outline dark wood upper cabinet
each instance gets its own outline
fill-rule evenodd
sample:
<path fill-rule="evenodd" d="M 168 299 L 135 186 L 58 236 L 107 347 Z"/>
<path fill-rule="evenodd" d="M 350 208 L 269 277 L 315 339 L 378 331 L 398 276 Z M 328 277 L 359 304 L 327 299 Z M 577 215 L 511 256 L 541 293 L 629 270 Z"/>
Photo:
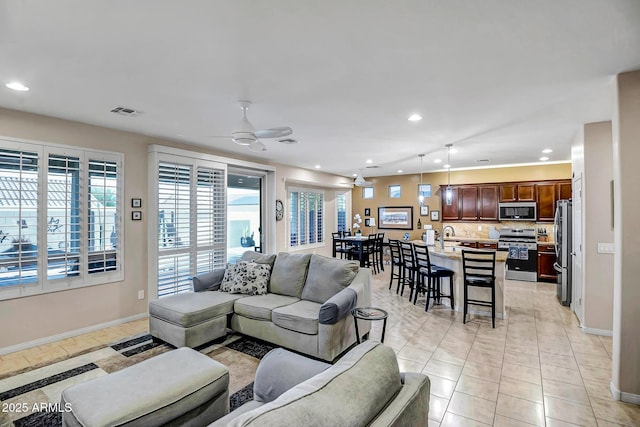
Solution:
<path fill-rule="evenodd" d="M 499 188 L 500 194 L 499 202 L 533 201 L 537 200 L 536 199 L 535 188 L 535 183 L 510 183 L 508 184 L 501 184 Z"/>
<path fill-rule="evenodd" d="M 459 189 L 460 208 L 459 215 L 459 219 L 465 221 L 478 221 L 478 186 L 460 186 Z"/>
<path fill-rule="evenodd" d="M 543 222 L 551 222 L 554 220 L 555 208 L 557 198 L 556 193 L 556 182 L 551 183 L 539 183 L 536 185 L 537 195 L 537 213 L 538 221 Z"/>
<path fill-rule="evenodd" d="M 478 219 L 485 221 L 498 221 L 498 203 L 499 185 L 483 185 L 478 187 Z"/>
<path fill-rule="evenodd" d="M 459 220 L 459 210 L 458 187 L 452 187 L 452 204 L 447 206 L 445 199 L 446 186 L 441 186 L 441 199 L 442 221 L 454 221 Z"/>
<path fill-rule="evenodd" d="M 563 181 L 556 184 L 556 190 L 557 200 L 562 200 L 571 199 L 572 197 L 572 184 L 571 180 L 565 180 L 567 181 Z"/>

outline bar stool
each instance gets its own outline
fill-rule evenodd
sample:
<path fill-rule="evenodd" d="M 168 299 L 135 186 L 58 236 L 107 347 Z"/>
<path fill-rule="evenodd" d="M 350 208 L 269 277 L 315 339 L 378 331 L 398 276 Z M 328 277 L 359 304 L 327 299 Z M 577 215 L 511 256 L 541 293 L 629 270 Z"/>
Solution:
<path fill-rule="evenodd" d="M 393 284 L 393 280 L 396 279 L 397 281 L 397 289 L 399 289 L 401 284 L 402 276 L 402 259 L 398 240 L 389 239 L 389 245 L 391 253 L 391 271 L 389 285 L 389 290 L 391 289 Z M 398 291 L 395 292 L 398 293 Z"/>
<path fill-rule="evenodd" d="M 492 315 L 492 327 L 495 328 L 495 285 L 496 281 L 495 270 L 496 251 L 467 250 L 463 250 L 462 254 L 464 281 L 464 296 L 463 323 L 466 323 L 466 319 L 468 310 L 468 305 L 474 305 L 491 307 Z M 468 287 L 474 287 L 487 288 L 491 290 L 491 301 L 472 299 L 468 297 Z"/>
<path fill-rule="evenodd" d="M 405 286 L 409 286 L 410 290 L 409 298 L 410 302 L 416 287 L 416 274 L 418 270 L 418 266 L 415 259 L 413 244 L 406 242 L 399 242 L 402 259 L 402 274 L 400 294 L 402 297 Z"/>
<path fill-rule="evenodd" d="M 418 272 L 418 287 L 414 295 L 414 299 L 413 303 L 415 304 L 417 300 L 418 291 L 424 291 L 426 296 L 425 311 L 428 311 L 430 298 L 433 298 L 435 304 L 440 304 L 440 298 L 449 298 L 452 311 L 455 307 L 454 294 L 454 283 L 453 281 L 454 271 L 447 268 L 431 264 L 429 255 L 428 246 L 414 245 L 414 251 L 417 263 L 419 267 Z M 449 278 L 449 294 L 442 294 L 441 283 L 442 278 Z M 433 297 L 430 296 L 433 291 Z"/>

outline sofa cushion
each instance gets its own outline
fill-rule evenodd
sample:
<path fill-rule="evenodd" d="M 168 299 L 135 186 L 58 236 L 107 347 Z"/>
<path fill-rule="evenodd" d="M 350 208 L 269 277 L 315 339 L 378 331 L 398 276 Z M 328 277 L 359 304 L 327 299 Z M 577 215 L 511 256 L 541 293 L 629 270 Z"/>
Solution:
<path fill-rule="evenodd" d="M 293 297 L 269 293 L 268 294 L 255 296 L 250 296 L 237 300 L 238 304 L 234 304 L 234 312 L 238 315 L 254 319 L 271 321 L 272 313 L 273 309 L 295 303 L 300 299 Z"/>
<path fill-rule="evenodd" d="M 322 324 L 331 325 L 336 323 L 343 318 L 349 315 L 352 309 L 357 306 L 357 295 L 356 291 L 350 288 L 345 288 L 329 299 L 320 307 L 319 314 L 319 323 Z"/>
<path fill-rule="evenodd" d="M 374 341 L 368 341 L 355 347 L 334 365 L 322 372 L 284 393 L 274 400 L 252 411 L 240 415 L 228 425 L 233 426 L 248 426 L 273 427 L 310 425 L 310 420 L 323 420 L 317 425 L 336 426 L 368 426 L 399 392 L 402 387 L 396 355 L 393 349 Z"/>
<path fill-rule="evenodd" d="M 230 294 L 223 292 L 216 291 L 195 293 L 188 292 L 170 296 L 149 302 L 149 311 L 150 315 L 164 320 L 171 323 L 187 328 L 201 323 L 216 317 L 228 314 L 233 313 L 234 309 L 234 302 L 245 296 L 238 294 Z"/>
<path fill-rule="evenodd" d="M 194 289 L 194 292 L 199 292 L 211 290 L 218 290 L 224 276 L 225 269 L 220 268 L 208 273 L 196 276 L 194 276 L 192 280 Z"/>
<path fill-rule="evenodd" d="M 271 273 L 271 265 L 264 263 L 260 263 L 244 261 L 240 261 L 237 265 L 235 279 L 230 290 L 231 293 L 238 293 L 250 295 L 262 295 L 267 293 L 267 287 Z"/>
<path fill-rule="evenodd" d="M 354 261 L 348 261 L 326 257 L 314 254 L 311 257 L 306 282 L 301 297 L 302 299 L 316 302 L 322 304 L 346 287 L 352 282 L 359 269 L 359 263 Z"/>
<path fill-rule="evenodd" d="M 312 335 L 318 334 L 318 319 L 320 304 L 310 301 L 301 300 L 295 303 L 273 309 L 272 312 L 272 322 L 276 325 L 283 328 L 297 332 Z"/>
<path fill-rule="evenodd" d="M 290 296 L 300 298 L 307 275 L 311 254 L 292 254 L 281 252 L 276 258 L 272 272 L 269 288 L 269 292 L 276 294 Z"/>
<path fill-rule="evenodd" d="M 225 270 L 219 291 L 228 292 L 229 293 L 235 282 L 235 278 L 237 273 L 237 264 L 228 263 Z"/>
<path fill-rule="evenodd" d="M 270 254 L 263 254 L 259 252 L 251 251 L 245 251 L 241 258 L 242 261 L 246 261 L 258 263 L 263 264 L 269 264 L 273 268 L 274 263 L 276 259 L 276 255 L 274 254 L 268 255 Z"/>

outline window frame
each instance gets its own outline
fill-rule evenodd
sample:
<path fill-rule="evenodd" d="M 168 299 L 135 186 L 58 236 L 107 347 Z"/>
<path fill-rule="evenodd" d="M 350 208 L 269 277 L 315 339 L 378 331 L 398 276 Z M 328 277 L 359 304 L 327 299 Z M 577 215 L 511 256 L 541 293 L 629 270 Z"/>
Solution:
<path fill-rule="evenodd" d="M 0 300 L 19 298 L 110 283 L 124 280 L 124 244 L 124 236 L 122 216 L 124 205 L 124 154 L 120 153 L 52 143 L 0 137 L 0 149 L 5 150 L 31 152 L 37 154 L 38 164 L 37 168 L 36 239 L 36 248 L 47 248 L 47 252 L 38 250 L 36 254 L 37 266 L 36 281 L 0 287 Z M 77 157 L 79 161 L 79 197 L 78 201 L 80 245 L 78 254 L 79 274 L 60 277 L 49 277 L 48 268 L 51 256 L 48 251 L 48 232 L 50 207 L 48 203 L 49 186 L 48 181 L 50 155 L 61 157 Z M 113 270 L 95 273 L 90 273 L 89 258 L 96 254 L 104 254 L 107 250 L 89 252 L 89 211 L 88 207 L 89 195 L 89 161 L 115 162 L 116 166 L 116 179 L 117 197 L 115 209 L 116 213 L 115 226 L 119 246 L 116 250 L 116 265 Z"/>
<path fill-rule="evenodd" d="M 326 205 L 327 207 L 325 190 L 319 188 L 301 187 L 296 187 L 292 186 L 287 188 L 287 200 L 286 204 L 287 220 L 287 235 L 286 240 L 288 249 L 292 252 L 317 248 L 322 248 L 326 246 Z M 316 215 L 316 224 L 315 231 L 316 241 L 311 243 L 305 240 L 305 243 L 301 243 L 299 238 L 297 245 L 292 245 L 291 236 L 293 216 L 293 212 L 291 202 L 292 193 L 302 193 L 310 193 L 314 194 L 314 198 L 318 195 L 322 195 L 321 222 L 320 226 L 322 230 L 321 236 L 323 241 L 317 241 L 318 233 L 317 212 Z M 306 198 L 304 217 L 306 219 L 309 213 L 309 198 Z M 304 234 L 307 238 L 310 226 L 305 226 Z M 298 212 L 298 218 L 303 218 L 300 212 Z M 298 225 L 298 231 L 300 231 L 300 226 Z M 308 225 L 308 220 L 304 223 Z"/>

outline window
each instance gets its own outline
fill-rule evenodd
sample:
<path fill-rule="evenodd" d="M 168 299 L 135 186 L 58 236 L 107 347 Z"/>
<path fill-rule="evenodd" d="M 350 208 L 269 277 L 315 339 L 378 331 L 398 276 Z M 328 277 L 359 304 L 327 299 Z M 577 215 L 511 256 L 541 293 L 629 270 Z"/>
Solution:
<path fill-rule="evenodd" d="M 68 147 L 43 144 L 27 143 L 3 139 L 0 143 L 0 299 L 12 298 L 114 281 L 122 279 L 120 238 L 121 173 L 122 155 L 117 153 L 96 152 Z"/>
<path fill-rule="evenodd" d="M 347 194 L 344 192 L 336 192 L 336 207 L 337 227 L 337 231 L 340 232 L 347 231 L 349 228 L 347 222 Z"/>
<path fill-rule="evenodd" d="M 295 248 L 301 248 L 320 245 L 324 243 L 324 192 L 317 190 L 312 190 L 291 188 L 289 191 L 289 239 L 290 247 Z"/>
<path fill-rule="evenodd" d="M 373 199 L 374 197 L 374 188 L 372 187 L 363 187 L 362 191 L 363 197 L 363 199 Z"/>
<path fill-rule="evenodd" d="M 159 162 L 157 169 L 158 179 L 157 196 L 158 256 L 157 260 L 158 298 L 192 290 L 192 277 L 226 266 L 226 172 L 224 165 L 220 166 L 206 162 L 185 159 L 186 164 L 164 161 Z"/>

